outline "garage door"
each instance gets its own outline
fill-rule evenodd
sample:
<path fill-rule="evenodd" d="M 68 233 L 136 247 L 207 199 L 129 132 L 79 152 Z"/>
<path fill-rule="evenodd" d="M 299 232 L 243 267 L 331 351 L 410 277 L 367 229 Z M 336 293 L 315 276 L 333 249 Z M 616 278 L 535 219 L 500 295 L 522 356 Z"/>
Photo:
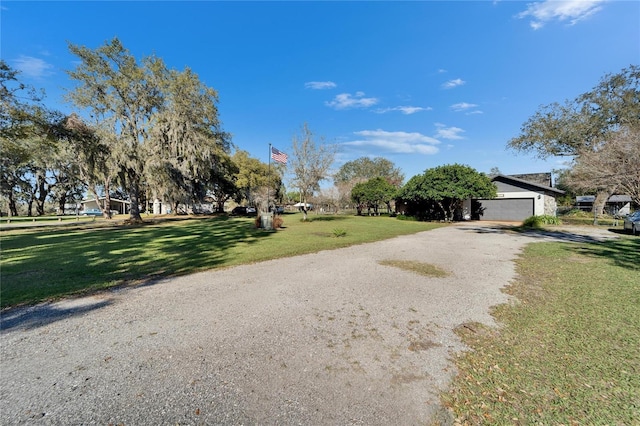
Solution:
<path fill-rule="evenodd" d="M 477 200 L 483 210 L 479 220 L 521 221 L 533 215 L 534 213 L 534 198 L 526 198 L 524 199 L 493 199 Z"/>

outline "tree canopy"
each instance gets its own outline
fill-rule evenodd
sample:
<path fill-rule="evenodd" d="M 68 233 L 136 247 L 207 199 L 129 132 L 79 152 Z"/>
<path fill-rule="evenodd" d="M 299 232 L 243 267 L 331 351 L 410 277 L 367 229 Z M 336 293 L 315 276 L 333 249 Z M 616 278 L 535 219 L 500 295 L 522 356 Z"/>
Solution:
<path fill-rule="evenodd" d="M 383 177 L 392 185 L 396 187 L 400 187 L 404 178 L 402 171 L 398 168 L 389 160 L 381 157 L 377 157 L 372 159 L 368 157 L 362 157 L 355 160 L 344 163 L 334 176 L 334 181 L 337 185 L 343 183 L 353 182 L 354 184 L 378 177 Z"/>
<path fill-rule="evenodd" d="M 532 152 L 542 158 L 557 155 L 576 155 L 595 150 L 608 140 L 609 135 L 618 131 L 621 126 L 635 126 L 640 123 L 640 66 L 632 65 L 619 73 L 605 76 L 596 87 L 572 100 L 567 100 L 564 104 L 554 103 L 542 107 L 522 125 L 520 135 L 511 139 L 508 143 L 508 148 L 521 152 Z"/>
<path fill-rule="evenodd" d="M 470 167 L 465 165 L 454 164 L 440 166 L 426 170 L 424 174 L 412 177 L 399 191 L 398 197 L 404 201 L 423 208 L 430 204 L 436 205 L 443 219 L 449 221 L 453 220 L 456 209 L 460 208 L 464 200 L 471 198 L 494 198 L 497 194 L 497 188 L 490 178 Z"/>

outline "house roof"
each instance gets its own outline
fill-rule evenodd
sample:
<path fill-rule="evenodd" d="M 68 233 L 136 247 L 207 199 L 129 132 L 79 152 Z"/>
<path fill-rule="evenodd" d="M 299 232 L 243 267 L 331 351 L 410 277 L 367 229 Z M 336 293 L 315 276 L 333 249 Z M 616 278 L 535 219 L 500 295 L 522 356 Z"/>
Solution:
<path fill-rule="evenodd" d="M 563 194 L 566 192 L 550 186 L 549 186 L 530 181 L 516 177 L 507 175 L 499 174 L 492 176 L 492 181 L 498 180 L 516 185 L 517 186 L 526 187 L 530 188 L 534 190 L 552 192 L 558 194 Z"/>
<path fill-rule="evenodd" d="M 609 197 L 608 201 L 611 202 L 631 202 L 632 200 L 630 196 L 628 195 L 613 195 Z"/>
<path fill-rule="evenodd" d="M 510 174 L 508 176 L 526 181 L 532 183 L 534 183 L 548 187 L 552 187 L 552 174 L 549 172 L 544 172 L 542 173 L 515 174 Z"/>

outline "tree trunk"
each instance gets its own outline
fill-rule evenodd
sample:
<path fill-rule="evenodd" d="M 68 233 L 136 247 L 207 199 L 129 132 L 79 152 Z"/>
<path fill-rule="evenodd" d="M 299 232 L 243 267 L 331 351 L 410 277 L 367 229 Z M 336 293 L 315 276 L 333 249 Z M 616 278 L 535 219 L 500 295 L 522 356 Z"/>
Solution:
<path fill-rule="evenodd" d="M 217 207 L 215 208 L 218 210 L 216 211 L 221 213 L 224 212 L 224 205 L 226 201 L 225 199 L 218 199 L 216 203 Z"/>
<path fill-rule="evenodd" d="M 608 191 L 598 191 L 596 194 L 595 198 L 593 203 L 591 212 L 595 215 L 601 215 L 603 212 L 604 207 L 607 199 L 608 199 L 609 195 L 608 196 Z"/>
<path fill-rule="evenodd" d="M 8 194 L 8 198 L 9 216 L 18 216 L 17 207 L 13 191 L 12 191 Z"/>
<path fill-rule="evenodd" d="M 33 205 L 35 198 L 35 194 L 33 191 L 33 189 L 30 190 L 29 199 L 27 203 L 27 215 L 28 217 L 32 217 L 33 215 Z"/>
<path fill-rule="evenodd" d="M 131 202 L 130 209 L 130 215 L 129 220 L 133 223 L 143 223 L 140 213 L 139 204 L 139 183 L 134 171 L 129 173 L 130 181 L 129 197 Z"/>
<path fill-rule="evenodd" d="M 61 195 L 58 204 L 58 208 L 61 215 L 65 215 L 65 207 L 67 198 L 67 194 L 66 193 Z"/>
<path fill-rule="evenodd" d="M 110 188 L 109 186 L 105 186 L 105 199 L 103 208 L 103 215 L 106 219 L 110 219 L 112 218 L 110 206 L 110 200 L 111 202 L 110 195 Z"/>
<path fill-rule="evenodd" d="M 47 188 L 46 181 L 45 177 L 40 174 L 38 174 L 36 178 L 37 190 L 38 195 L 35 199 L 36 203 L 36 212 L 38 216 L 43 216 L 45 213 L 44 205 L 50 189 Z"/>
<path fill-rule="evenodd" d="M 447 210 L 442 203 L 442 201 L 437 201 L 436 204 L 438 205 L 442 212 L 445 218 L 445 221 L 447 221 L 449 220 L 448 216 L 448 212 Z"/>
<path fill-rule="evenodd" d="M 613 193 L 615 189 L 607 189 L 598 191 L 594 200 L 592 211 L 594 215 L 594 220 L 593 224 L 596 225 L 598 224 L 598 216 L 600 216 L 604 213 L 605 205 L 606 207 L 606 202 Z"/>

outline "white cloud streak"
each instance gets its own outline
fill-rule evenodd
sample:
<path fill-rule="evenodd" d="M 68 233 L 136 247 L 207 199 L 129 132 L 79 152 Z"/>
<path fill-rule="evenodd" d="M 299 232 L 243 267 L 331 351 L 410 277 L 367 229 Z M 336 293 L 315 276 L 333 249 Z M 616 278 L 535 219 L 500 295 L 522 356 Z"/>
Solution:
<path fill-rule="evenodd" d="M 328 106 L 333 108 L 337 110 L 357 108 L 367 108 L 376 104 L 380 101 L 376 98 L 366 98 L 364 92 L 357 92 L 353 95 L 348 93 L 343 93 L 338 95 L 331 101 L 324 103 Z"/>
<path fill-rule="evenodd" d="M 445 125 L 440 123 L 436 123 L 437 130 L 436 137 L 439 138 L 451 140 L 458 140 L 465 138 L 459 134 L 464 132 L 463 129 L 455 127 L 448 127 Z"/>
<path fill-rule="evenodd" d="M 366 130 L 353 133 L 362 139 L 345 142 L 344 145 L 362 147 L 372 147 L 384 150 L 391 153 L 431 155 L 436 154 L 439 150 L 436 145 L 440 144 L 440 140 L 415 132 L 390 132 L 379 129 L 375 130 Z"/>
<path fill-rule="evenodd" d="M 446 82 L 442 84 L 442 87 L 446 89 L 450 89 L 453 88 L 463 85 L 466 83 L 465 81 L 459 78 L 457 79 L 453 79 Z"/>
<path fill-rule="evenodd" d="M 475 104 L 463 102 L 462 102 L 461 103 L 453 104 L 450 108 L 454 111 L 459 112 L 471 109 L 476 107 L 479 105 Z"/>
<path fill-rule="evenodd" d="M 390 112 L 399 111 L 403 114 L 408 115 L 423 111 L 429 111 L 433 109 L 430 107 L 424 107 L 404 106 L 396 106 L 398 107 L 386 108 L 381 108 L 374 111 L 377 113 L 382 114 Z"/>
<path fill-rule="evenodd" d="M 23 75 L 28 77 L 35 78 L 43 78 L 52 74 L 54 67 L 50 64 L 41 59 L 25 55 L 21 55 L 19 58 L 14 60 L 15 68 L 23 73 Z"/>
<path fill-rule="evenodd" d="M 545 24 L 556 20 L 561 22 L 565 21 L 569 21 L 569 25 L 574 25 L 578 22 L 585 19 L 601 10 L 601 4 L 607 0 L 568 0 L 564 1 L 550 0 L 546 0 L 541 2 L 529 3 L 526 10 L 516 16 L 521 19 L 527 17 L 531 17 L 530 26 L 535 30 L 542 28 Z"/>
<path fill-rule="evenodd" d="M 317 90 L 321 90 L 332 89 L 337 87 L 337 84 L 331 81 L 312 81 L 310 82 L 306 82 L 305 84 L 305 88 L 310 89 Z"/>

